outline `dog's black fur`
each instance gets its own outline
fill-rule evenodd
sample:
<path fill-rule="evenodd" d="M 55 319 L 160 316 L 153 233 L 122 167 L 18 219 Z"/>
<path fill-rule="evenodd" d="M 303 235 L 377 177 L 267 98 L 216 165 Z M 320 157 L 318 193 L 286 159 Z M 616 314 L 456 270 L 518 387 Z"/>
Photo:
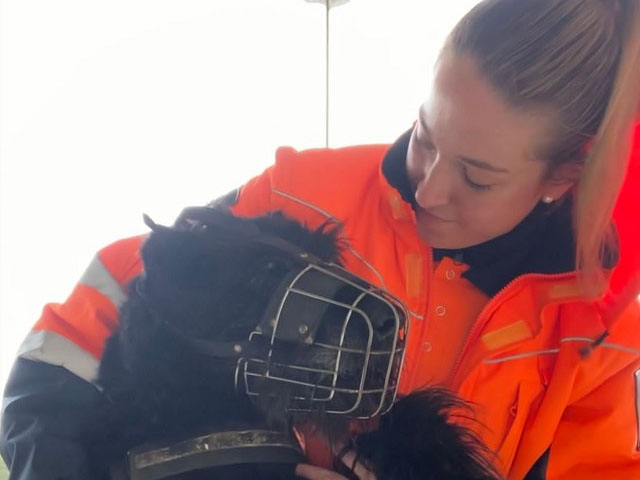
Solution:
<path fill-rule="evenodd" d="M 291 417 L 286 411 L 286 389 L 278 390 L 278 400 L 256 400 L 234 390 L 235 360 L 211 359 L 194 352 L 184 338 L 236 341 L 245 340 L 260 319 L 279 281 L 293 266 L 291 254 L 279 248 L 234 237 L 226 229 L 208 228 L 163 228 L 152 233 L 142 248 L 145 273 L 133 281 L 122 309 L 120 326 L 107 343 L 98 379 L 110 406 L 103 423 L 104 428 L 94 449 L 95 462 L 105 473 L 107 466 L 123 458 L 128 450 L 140 444 L 186 438 L 216 430 L 252 428 L 266 428 L 290 431 L 292 424 L 305 419 Z M 450 413 L 465 408 L 458 400 L 443 391 L 434 390 L 411 395 L 399 401 L 381 421 L 377 431 L 359 435 L 353 442 L 360 459 L 373 470 L 378 480 L 489 480 L 498 478 L 491 466 L 485 449 L 469 431 L 450 422 Z M 260 231 L 283 239 L 328 262 L 339 262 L 340 248 L 337 229 L 323 228 L 310 230 L 278 214 L 252 219 L 240 219 L 227 215 L 228 224 L 257 226 Z M 178 475 L 174 479 L 243 479 L 260 480 L 293 479 L 293 465 L 264 464 L 222 467 Z M 331 423 L 333 437 L 347 437 L 346 419 Z M 305 355 L 302 350 L 292 350 L 292 355 Z"/>

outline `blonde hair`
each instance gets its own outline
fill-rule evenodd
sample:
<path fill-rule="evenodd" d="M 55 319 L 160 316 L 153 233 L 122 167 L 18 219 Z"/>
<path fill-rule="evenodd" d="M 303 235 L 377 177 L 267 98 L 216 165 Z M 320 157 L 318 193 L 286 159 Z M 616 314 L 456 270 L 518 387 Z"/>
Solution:
<path fill-rule="evenodd" d="M 572 164 L 581 166 L 581 174 L 574 191 L 574 228 L 576 244 L 576 263 L 585 295 L 592 297 L 601 295 L 606 287 L 602 256 L 616 246 L 611 224 L 612 212 L 625 175 L 630 154 L 631 130 L 640 98 L 640 0 L 485 0 L 472 9 L 457 25 L 449 36 L 444 48 L 458 54 L 470 54 L 485 76 L 510 104 L 518 108 L 543 108 L 553 112 L 553 129 L 539 156 L 548 162 L 547 175 L 551 179 L 561 165 Z"/>

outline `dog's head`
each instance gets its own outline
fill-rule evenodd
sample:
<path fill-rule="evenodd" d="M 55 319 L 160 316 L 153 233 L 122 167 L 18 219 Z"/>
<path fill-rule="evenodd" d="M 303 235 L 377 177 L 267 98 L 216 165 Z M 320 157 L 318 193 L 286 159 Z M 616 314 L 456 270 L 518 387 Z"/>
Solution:
<path fill-rule="evenodd" d="M 128 298 L 121 310 L 121 325 L 107 343 L 98 379 L 111 403 L 110 418 L 104 420 L 108 433 L 101 437 L 97 462 L 106 465 L 121 460 L 130 448 L 128 472 L 140 472 L 140 478 L 198 479 L 293 478 L 293 464 L 303 459 L 290 437 L 291 427 L 298 425 L 344 445 L 351 419 L 372 417 L 389 411 L 394 400 L 407 332 L 406 313 L 402 304 L 386 293 L 340 268 L 339 230 L 326 225 L 313 231 L 279 214 L 245 220 L 209 208 L 187 209 L 173 228 L 163 227 L 148 221 L 153 231 L 141 250 L 145 271 L 131 283 Z M 464 405 L 437 391 L 404 398 L 379 424 L 377 431 L 359 435 L 353 445 L 363 461 L 381 478 L 430 478 L 496 480 L 484 448 L 467 430 L 450 423 L 451 411 Z M 216 463 L 219 452 L 236 460 Z M 246 446 L 251 444 L 252 458 L 248 459 Z M 273 451 L 283 444 L 275 460 Z M 238 444 L 238 453 L 229 453 Z"/>
<path fill-rule="evenodd" d="M 402 305 L 392 297 L 339 267 L 340 248 L 337 229 L 326 226 L 312 231 L 278 214 L 246 220 L 208 208 L 187 210 L 173 228 L 151 225 L 153 230 L 141 251 L 145 272 L 132 282 L 127 301 L 121 310 L 121 326 L 108 342 L 98 379 L 113 402 L 123 408 L 132 444 L 146 438 L 177 438 L 217 429 L 250 427 L 287 428 L 294 422 L 318 421 L 318 416 L 330 418 L 322 426 L 344 426 L 349 418 L 368 417 L 388 411 L 394 400 L 406 333 L 406 317 Z"/>

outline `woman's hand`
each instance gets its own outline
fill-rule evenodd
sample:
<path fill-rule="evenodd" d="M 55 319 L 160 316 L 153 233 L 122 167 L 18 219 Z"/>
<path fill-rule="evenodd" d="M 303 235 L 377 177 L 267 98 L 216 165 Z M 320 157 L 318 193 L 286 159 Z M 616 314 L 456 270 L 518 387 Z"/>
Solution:
<path fill-rule="evenodd" d="M 307 480 L 349 480 L 341 474 L 322 468 L 307 464 L 298 464 L 295 471 L 295 474 L 300 477 Z M 355 474 L 356 474 L 359 480 L 376 480 L 375 475 L 360 463 L 356 461 L 356 456 L 353 451 L 349 451 L 342 456 L 342 460 L 345 465 L 350 466 Z"/>

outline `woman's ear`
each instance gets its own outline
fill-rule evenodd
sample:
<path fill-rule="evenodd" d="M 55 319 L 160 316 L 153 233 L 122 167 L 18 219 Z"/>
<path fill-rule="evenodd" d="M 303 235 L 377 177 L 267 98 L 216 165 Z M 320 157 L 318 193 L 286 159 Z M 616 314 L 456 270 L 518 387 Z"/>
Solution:
<path fill-rule="evenodd" d="M 541 189 L 542 197 L 545 198 L 552 198 L 553 200 L 557 200 L 561 198 L 575 185 L 579 182 L 583 168 L 583 164 L 571 163 L 564 163 L 556 168 L 544 182 Z"/>

